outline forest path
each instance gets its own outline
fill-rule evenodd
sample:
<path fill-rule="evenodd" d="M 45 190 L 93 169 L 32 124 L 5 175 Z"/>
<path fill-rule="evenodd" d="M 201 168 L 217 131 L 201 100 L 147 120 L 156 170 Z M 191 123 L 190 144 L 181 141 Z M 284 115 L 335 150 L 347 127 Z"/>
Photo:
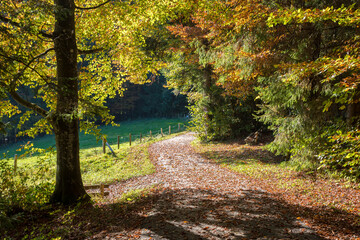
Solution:
<path fill-rule="evenodd" d="M 223 168 L 195 153 L 190 144 L 194 137 L 190 132 L 173 138 L 152 144 L 149 150 L 150 156 L 156 168 L 156 174 L 135 178 L 113 186 L 111 195 L 118 195 L 130 189 L 141 188 L 157 184 L 161 187 L 156 198 L 152 198 L 151 207 L 138 213 L 131 230 L 106 235 L 108 239 L 323 239 L 313 230 L 291 213 L 289 205 L 273 198 L 259 186 L 253 186 L 243 177 L 236 173 Z"/>

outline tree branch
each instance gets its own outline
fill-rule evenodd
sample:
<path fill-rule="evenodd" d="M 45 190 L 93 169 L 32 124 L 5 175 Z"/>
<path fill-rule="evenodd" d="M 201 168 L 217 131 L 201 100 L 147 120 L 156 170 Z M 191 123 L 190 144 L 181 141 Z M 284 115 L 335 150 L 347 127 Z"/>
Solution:
<path fill-rule="evenodd" d="M 103 51 L 104 49 L 105 48 L 100 48 L 98 49 L 84 50 L 78 49 L 78 54 L 82 54 L 86 55 L 87 54 L 91 54 Z"/>
<path fill-rule="evenodd" d="M 107 4 L 108 3 L 112 1 L 113 0 L 109 0 L 105 1 L 105 2 L 93 7 L 81 7 L 75 6 L 76 9 L 83 10 L 89 10 L 96 9 L 102 6 Z"/>
<path fill-rule="evenodd" d="M 14 21 L 1 15 L 0 16 L 0 21 L 2 21 L 11 25 L 17 27 L 26 31 L 27 32 L 29 32 L 30 26 L 23 26 L 17 22 Z M 44 31 L 39 31 L 39 34 L 44 37 L 52 39 L 54 38 L 53 34 L 49 34 Z"/>
<path fill-rule="evenodd" d="M 36 56 L 27 63 L 26 63 L 21 59 L 20 59 L 13 57 L 8 56 L 0 53 L 0 57 L 1 56 L 8 59 L 12 60 L 24 65 L 25 66 L 23 70 L 20 72 L 24 72 L 27 68 L 29 68 L 37 74 L 42 78 L 44 79 L 44 77 L 35 69 L 30 66 L 35 60 L 41 58 L 41 57 L 46 55 L 49 52 L 55 49 L 53 48 L 49 48 L 51 49 L 48 49 L 44 52 Z"/>
<path fill-rule="evenodd" d="M 53 48 L 49 48 L 51 49 L 48 49 L 44 52 L 36 56 L 31 60 L 30 61 L 28 64 L 23 64 L 28 67 L 29 67 L 29 65 L 37 59 L 42 57 L 44 56 L 51 51 L 52 51 L 56 50 Z"/>
<path fill-rule="evenodd" d="M 23 106 L 32 110 L 39 114 L 43 117 L 46 117 L 47 115 L 47 111 L 39 106 L 24 99 L 14 90 L 16 89 L 11 89 L 8 91 L 11 96 L 12 96 L 14 100 Z"/>
<path fill-rule="evenodd" d="M 54 90 L 57 86 L 58 85 L 48 82 L 45 76 L 41 75 L 36 69 L 30 66 L 30 64 L 34 62 L 35 60 L 40 58 L 40 57 L 44 56 L 49 52 L 55 49 L 53 48 L 49 48 L 51 49 L 48 49 L 44 52 L 36 56 L 27 63 L 26 63 L 21 59 L 19 59 L 12 57 L 7 56 L 1 53 L 0 52 L 0 56 L 17 62 L 23 65 L 24 65 L 24 67 L 17 75 L 19 76 L 23 74 L 27 68 L 31 69 L 34 72 L 42 79 L 43 79 L 45 83 L 49 85 L 54 87 Z"/>

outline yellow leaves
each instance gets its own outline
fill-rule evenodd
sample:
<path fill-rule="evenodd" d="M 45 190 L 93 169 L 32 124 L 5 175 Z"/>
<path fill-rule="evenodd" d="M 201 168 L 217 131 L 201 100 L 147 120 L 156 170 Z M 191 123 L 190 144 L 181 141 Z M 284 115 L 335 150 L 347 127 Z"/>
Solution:
<path fill-rule="evenodd" d="M 267 24 L 270 28 L 280 24 L 286 25 L 293 22 L 296 23 L 303 23 L 307 22 L 312 23 L 323 21 L 331 21 L 341 25 L 349 26 L 353 25 L 357 26 L 360 22 L 360 9 L 353 10 L 352 6 L 348 7 L 343 7 L 335 9 L 333 6 L 322 9 L 298 9 L 294 8 L 288 9 L 280 9 L 269 14 L 267 20 Z"/>
<path fill-rule="evenodd" d="M 21 112 L 18 108 L 17 106 L 10 104 L 12 103 L 8 100 L 0 100 L 0 119 L 3 116 L 12 117 L 12 116 Z"/>

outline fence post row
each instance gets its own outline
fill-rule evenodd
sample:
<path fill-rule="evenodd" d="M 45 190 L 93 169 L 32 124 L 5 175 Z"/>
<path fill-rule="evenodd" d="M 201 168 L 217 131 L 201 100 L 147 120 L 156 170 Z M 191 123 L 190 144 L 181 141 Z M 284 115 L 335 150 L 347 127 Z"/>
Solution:
<path fill-rule="evenodd" d="M 106 152 L 106 144 L 107 142 L 106 138 L 102 138 L 102 143 L 103 151 L 104 155 Z M 132 143 L 132 135 L 133 134 L 129 133 L 129 143 L 130 147 Z M 14 162 L 14 170 L 16 173 L 16 167 L 17 155 L 15 155 Z M 118 150 L 120 147 L 120 137 L 118 134 L 117 139 Z M 179 124 L 178 122 L 178 132 L 180 132 L 181 126 L 180 122 Z M 142 143 L 142 137 L 143 139 L 142 133 L 140 133 L 140 143 Z M 161 136 L 164 137 L 163 127 L 162 129 L 161 127 Z M 169 136 L 171 133 L 171 125 L 169 125 Z M 152 132 L 150 129 L 150 139 L 152 139 Z"/>

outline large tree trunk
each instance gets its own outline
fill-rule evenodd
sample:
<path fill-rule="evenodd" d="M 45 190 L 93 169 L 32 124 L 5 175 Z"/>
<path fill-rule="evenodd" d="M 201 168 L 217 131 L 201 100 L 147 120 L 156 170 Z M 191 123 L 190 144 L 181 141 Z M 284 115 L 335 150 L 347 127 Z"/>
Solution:
<path fill-rule="evenodd" d="M 55 190 L 49 202 L 55 203 L 70 204 L 75 203 L 81 200 L 88 200 L 89 198 L 83 186 L 80 169 L 79 150 L 79 138 L 78 113 L 78 83 L 77 60 L 77 49 L 75 33 L 75 20 L 74 11 L 75 9 L 74 0 L 54 0 L 56 8 L 55 13 L 56 21 L 54 35 L 54 45 L 56 54 L 57 68 L 57 81 L 58 85 L 57 102 L 57 106 L 55 115 L 52 120 L 54 129 L 57 151 L 57 159 L 56 182 Z"/>

